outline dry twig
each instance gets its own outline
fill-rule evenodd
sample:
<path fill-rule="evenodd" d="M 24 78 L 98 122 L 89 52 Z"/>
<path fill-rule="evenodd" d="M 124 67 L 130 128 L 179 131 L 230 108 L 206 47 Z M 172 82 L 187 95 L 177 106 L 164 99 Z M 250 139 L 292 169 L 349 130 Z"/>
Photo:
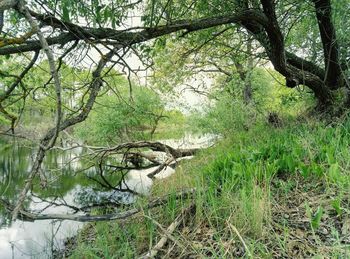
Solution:
<path fill-rule="evenodd" d="M 182 210 L 182 211 L 174 221 L 174 222 L 169 225 L 164 234 L 157 244 L 149 251 L 144 255 L 138 258 L 141 258 L 139 259 L 153 258 L 158 254 L 159 250 L 161 250 L 164 246 L 169 238 L 175 230 L 181 223 L 186 215 L 194 206 L 193 202 L 190 206 Z"/>

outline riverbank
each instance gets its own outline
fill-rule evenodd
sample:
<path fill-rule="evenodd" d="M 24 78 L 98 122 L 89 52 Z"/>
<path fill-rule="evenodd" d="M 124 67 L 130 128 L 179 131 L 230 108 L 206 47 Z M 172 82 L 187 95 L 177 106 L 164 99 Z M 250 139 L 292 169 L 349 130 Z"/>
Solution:
<path fill-rule="evenodd" d="M 219 258 L 246 257 L 308 257 L 312 256 L 331 257 L 349 257 L 350 233 L 349 178 L 350 167 L 349 140 L 350 123 L 347 121 L 327 126 L 323 123 L 310 121 L 306 123 L 295 122 L 280 128 L 263 125 L 239 132 L 229 139 L 222 140 L 219 144 L 200 153 L 192 161 L 183 161 L 174 174 L 168 178 L 157 181 L 153 187 L 151 197 L 139 201 L 136 206 L 140 206 L 157 197 L 170 193 L 169 201 L 164 206 L 144 210 L 127 220 L 95 223 L 89 224 L 76 240 L 76 244 L 69 254 L 71 258 L 105 258 L 138 257 L 156 249 L 158 257 L 179 258 L 214 257 Z M 196 194 L 193 199 L 174 199 L 176 193 L 188 188 L 196 188 Z M 182 219 L 175 229 L 170 228 L 181 215 Z M 165 240 L 161 247 L 158 242 Z M 184 210 L 190 207 L 183 216 Z"/>
<path fill-rule="evenodd" d="M 8 142 L 4 141 L 1 146 L 0 168 L 2 168 L 2 177 L 0 185 L 0 258 L 30 258 L 35 257 L 42 258 L 51 257 L 52 251 L 61 249 L 65 239 L 73 241 L 78 229 L 85 223 L 71 220 L 56 220 L 58 215 L 64 218 L 77 216 L 77 210 L 79 215 L 89 217 L 90 213 L 98 212 L 101 216 L 110 210 L 90 211 L 90 206 L 99 204 L 103 207 L 107 204 L 112 204 L 121 207 L 129 207 L 135 199 L 134 192 L 143 196 L 148 194 L 154 179 L 166 177 L 174 172 L 173 168 L 177 162 L 173 158 L 169 160 L 171 154 L 166 154 L 166 149 L 172 149 L 177 160 L 187 159 L 199 149 L 212 145 L 218 136 L 208 134 L 204 135 L 185 134 L 182 138 L 164 140 L 164 146 L 158 142 L 142 142 L 128 143 L 129 150 L 143 146 L 145 158 L 150 157 L 153 166 L 148 166 L 147 161 L 142 161 L 144 168 L 130 170 L 123 180 L 118 178 L 118 174 L 111 174 L 108 180 L 117 185 L 122 189 L 125 185 L 124 191 L 119 191 L 115 189 L 107 188 L 91 178 L 99 179 L 100 173 L 93 165 L 87 149 L 80 146 L 65 146 L 49 151 L 43 163 L 43 174 L 39 181 L 34 183 L 32 191 L 25 208 L 25 219 L 11 222 L 11 201 L 16 200 L 31 168 L 31 159 L 35 154 L 35 147 L 26 145 L 25 141 L 14 139 Z M 119 159 L 117 155 L 110 163 L 118 164 Z M 146 152 L 146 147 L 153 147 L 159 151 L 150 150 Z M 53 188 L 51 190 L 43 187 L 42 182 Z M 162 164 L 169 161 L 168 167 L 164 168 Z M 122 188 L 118 185 L 118 181 L 122 181 Z M 158 170 L 161 166 L 162 170 Z M 116 209 L 113 213 L 117 213 Z"/>

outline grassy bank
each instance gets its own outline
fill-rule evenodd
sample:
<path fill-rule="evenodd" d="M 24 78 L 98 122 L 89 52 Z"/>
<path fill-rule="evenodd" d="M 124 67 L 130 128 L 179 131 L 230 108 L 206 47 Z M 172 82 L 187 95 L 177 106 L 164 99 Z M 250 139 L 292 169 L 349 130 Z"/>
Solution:
<path fill-rule="evenodd" d="M 132 218 L 124 221 L 89 224 L 79 236 L 70 258 L 132 258 L 144 254 L 150 249 L 165 235 L 168 239 L 166 244 L 158 253 L 158 257 L 180 258 L 200 258 L 204 257 L 223 258 L 246 257 L 260 258 L 283 257 L 323 257 L 345 258 L 350 256 L 350 241 L 349 178 L 350 157 L 349 146 L 350 122 L 345 121 L 332 125 L 310 121 L 306 123 L 294 122 L 281 128 L 274 128 L 268 125 L 257 126 L 247 131 L 240 131 L 209 149 L 203 151 L 192 160 L 183 162 L 177 169 L 176 173 L 167 179 L 160 180 L 154 185 L 150 199 L 169 193 L 175 193 L 186 188 L 192 187 L 196 188 L 196 196 L 192 199 L 175 200 L 171 195 L 168 203 L 162 207 L 143 211 Z M 191 202 L 194 206 L 173 233 L 168 233 L 166 229 Z M 140 200 L 139 204 L 146 204 L 146 200 Z"/>

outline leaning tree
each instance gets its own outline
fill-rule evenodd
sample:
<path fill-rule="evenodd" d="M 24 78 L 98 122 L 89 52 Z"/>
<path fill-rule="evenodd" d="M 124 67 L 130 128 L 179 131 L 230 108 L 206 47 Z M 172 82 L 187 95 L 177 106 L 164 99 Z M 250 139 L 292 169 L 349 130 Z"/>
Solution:
<path fill-rule="evenodd" d="M 249 53 L 248 48 L 243 46 L 248 44 L 237 39 L 237 34 L 255 39 L 253 46 L 257 47 L 250 56 L 259 54 L 259 58 L 265 58 L 270 61 L 276 70 L 286 78 L 286 86 L 293 88 L 303 84 L 313 91 L 318 101 L 318 108 L 327 110 L 334 102 L 334 93 L 341 89 L 345 90 L 346 95 L 349 85 L 349 50 L 348 45 L 350 38 L 347 31 L 349 25 L 350 7 L 348 1 L 315 0 L 303 1 L 275 1 L 269 0 L 253 1 L 198 1 L 193 2 L 183 1 L 157 1 L 157 4 L 150 5 L 149 16 L 160 16 L 166 22 L 171 23 L 179 19 L 187 19 L 191 17 L 202 17 L 238 14 L 245 14 L 243 19 L 220 27 L 198 32 L 188 37 L 187 45 L 194 46 L 190 51 L 185 51 L 184 56 L 191 52 L 199 53 L 205 45 L 213 50 L 214 55 L 207 49 L 202 54 L 207 61 L 207 66 L 217 69 L 219 63 L 215 62 L 215 55 L 220 57 L 219 62 L 226 65 L 230 55 L 228 48 L 239 53 L 229 62 L 234 64 L 236 59 L 244 52 Z M 236 66 L 235 70 L 239 73 L 241 69 Z M 218 72 L 229 74 L 224 69 Z M 350 103 L 344 103 L 343 107 Z"/>
<path fill-rule="evenodd" d="M 53 127 L 41 138 L 35 160 L 23 190 L 14 209 L 13 218 L 16 218 L 34 178 L 39 171 L 46 152 L 54 146 L 60 132 L 86 119 L 89 114 L 111 68 L 119 64 L 128 67 L 124 57 L 130 51 L 137 51 L 138 46 L 153 39 L 174 33 L 185 38 L 189 33 L 219 26 L 235 26 L 237 33 L 246 33 L 252 36 L 276 70 L 286 78 L 286 84 L 289 88 L 304 85 L 313 91 L 318 101 L 318 108 L 325 109 L 333 104 L 333 92 L 339 89 L 349 87 L 349 37 L 347 31 L 350 11 L 348 0 L 310 0 L 306 1 L 290 0 L 234 0 L 230 1 L 218 0 L 207 1 L 165 0 L 134 1 L 118 0 L 69 1 L 39 0 L 27 1 L 19 0 L 1 0 L 0 5 L 0 55 L 6 57 L 15 56 L 16 61 L 20 60 L 26 65 L 18 75 L 1 71 L 1 78 L 11 78 L 3 82 L 0 89 L 0 111 L 11 123 L 11 130 L 14 135 L 18 116 L 8 110 L 17 101 L 23 101 L 30 96 L 28 92 L 35 90 L 35 86 L 24 85 L 24 80 L 39 61 L 48 60 L 50 79 L 44 86 L 53 88 L 56 111 Z M 67 112 L 62 104 L 62 87 L 60 75 L 60 65 L 67 57 L 82 53 L 83 57 L 78 57 L 79 62 L 90 55 L 92 50 L 99 55 L 90 56 L 90 62 L 95 65 L 90 77 L 90 82 L 85 85 L 82 103 L 73 111 Z M 141 14 L 144 18 L 134 27 L 129 16 L 134 12 Z"/>

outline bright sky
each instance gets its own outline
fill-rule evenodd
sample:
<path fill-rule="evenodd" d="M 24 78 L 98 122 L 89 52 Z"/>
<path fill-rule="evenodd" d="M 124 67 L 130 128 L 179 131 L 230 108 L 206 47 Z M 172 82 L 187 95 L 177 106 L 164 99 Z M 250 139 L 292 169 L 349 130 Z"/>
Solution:
<path fill-rule="evenodd" d="M 173 109 L 178 109 L 186 113 L 193 109 L 200 109 L 203 105 L 208 100 L 206 96 L 199 94 L 192 90 L 187 86 L 191 85 L 194 89 L 205 90 L 201 86 L 204 82 L 206 90 L 212 86 L 212 81 L 209 77 L 203 78 L 203 74 L 197 78 L 190 79 L 183 85 L 178 86 L 176 90 L 177 96 L 163 96 L 167 103 L 166 107 Z M 125 59 L 129 67 L 133 70 L 142 70 L 137 72 L 137 77 L 133 74 L 133 79 L 138 82 L 142 85 L 147 85 L 147 75 L 151 75 L 151 71 L 141 71 L 145 69 L 145 68 L 141 61 L 136 55 L 131 53 Z M 142 26 L 141 15 L 142 14 L 140 9 L 136 9 L 131 11 L 128 19 L 124 22 L 124 26 L 120 27 L 119 29 L 123 29 Z M 84 61 L 85 65 L 89 68 L 93 62 L 99 61 L 100 55 L 97 50 L 92 49 L 89 53 L 89 55 Z"/>

